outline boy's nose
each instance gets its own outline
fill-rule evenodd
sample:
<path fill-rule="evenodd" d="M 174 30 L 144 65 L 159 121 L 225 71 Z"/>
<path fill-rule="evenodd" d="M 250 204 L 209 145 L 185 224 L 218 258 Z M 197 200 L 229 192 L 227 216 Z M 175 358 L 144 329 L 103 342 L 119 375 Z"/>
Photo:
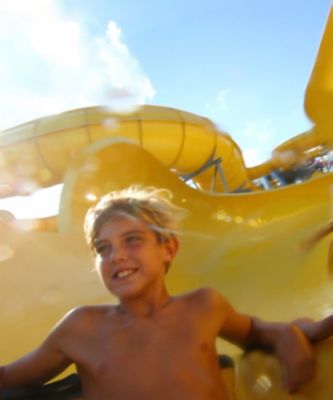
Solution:
<path fill-rule="evenodd" d="M 124 250 L 123 246 L 116 246 L 112 248 L 114 249 L 110 255 L 110 259 L 114 261 L 122 261 L 126 260 L 127 257 L 125 249 Z"/>

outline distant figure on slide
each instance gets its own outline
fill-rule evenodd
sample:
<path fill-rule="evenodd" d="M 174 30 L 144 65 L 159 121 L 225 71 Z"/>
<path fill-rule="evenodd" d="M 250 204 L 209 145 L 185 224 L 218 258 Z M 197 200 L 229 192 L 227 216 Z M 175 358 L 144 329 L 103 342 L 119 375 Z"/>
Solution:
<path fill-rule="evenodd" d="M 317 244 L 328 235 L 333 232 L 333 219 L 326 224 L 326 225 L 322 226 L 319 230 L 314 233 L 308 238 L 303 242 L 302 242 L 300 247 L 302 251 L 306 253 L 308 252 Z M 333 239 L 331 239 L 329 246 L 328 253 L 327 266 L 329 274 L 333 277 Z"/>

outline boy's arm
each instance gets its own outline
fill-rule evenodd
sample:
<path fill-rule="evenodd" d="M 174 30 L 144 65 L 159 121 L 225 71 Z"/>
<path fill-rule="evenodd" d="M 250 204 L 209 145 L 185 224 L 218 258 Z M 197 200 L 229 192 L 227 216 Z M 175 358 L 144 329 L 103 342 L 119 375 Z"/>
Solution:
<path fill-rule="evenodd" d="M 304 335 L 312 342 L 318 342 L 327 339 L 333 335 L 333 315 L 331 315 L 319 321 L 315 321 L 308 319 L 298 319 L 293 321 L 292 324 L 300 328 Z"/>
<path fill-rule="evenodd" d="M 250 333 L 247 339 L 247 348 L 264 348 L 273 350 L 282 366 L 283 378 L 283 382 L 290 394 L 294 393 L 305 383 L 315 376 L 315 356 L 310 342 L 299 327 L 292 324 L 285 323 L 265 322 L 256 318 L 252 318 L 252 324 Z"/>
<path fill-rule="evenodd" d="M 1 367 L 0 372 L 0 389 L 17 387 L 38 385 L 46 382 L 57 375 L 70 365 L 71 362 L 56 348 L 51 345 L 44 343 L 42 346 L 14 362 Z"/>
<path fill-rule="evenodd" d="M 66 356 L 61 348 L 61 343 L 65 328 L 61 322 L 50 334 L 44 342 L 38 348 L 14 362 L 0 367 L 0 389 L 36 385 L 44 383 L 57 375 L 71 364 L 71 360 Z"/>
<path fill-rule="evenodd" d="M 228 302 L 223 297 L 220 301 L 221 310 L 224 314 L 224 320 L 220 332 L 220 336 L 240 346 L 245 349 L 262 349 L 274 351 L 283 367 L 284 383 L 290 393 L 297 391 L 301 385 L 314 376 L 315 368 L 315 360 L 313 351 L 309 342 L 298 327 L 291 324 L 266 322 L 236 312 Z"/>

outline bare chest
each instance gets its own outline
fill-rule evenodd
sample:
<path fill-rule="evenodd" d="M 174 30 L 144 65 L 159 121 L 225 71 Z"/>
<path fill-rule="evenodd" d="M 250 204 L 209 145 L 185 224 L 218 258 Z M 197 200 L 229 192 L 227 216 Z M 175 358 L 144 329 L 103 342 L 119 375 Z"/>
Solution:
<path fill-rule="evenodd" d="M 131 318 L 115 313 L 96 318 L 93 324 L 89 323 L 78 336 L 77 331 L 75 337 L 67 347 L 70 357 L 76 365 L 80 375 L 84 397 L 90 400 L 118 399 L 141 400 L 156 398 L 163 400 L 176 399 L 205 400 L 209 398 L 214 399 L 224 399 L 224 388 L 221 382 L 215 347 L 215 342 L 217 331 L 217 323 L 212 321 L 208 314 L 178 307 L 174 307 L 164 311 L 153 317 L 141 318 Z"/>
<path fill-rule="evenodd" d="M 153 319 L 147 319 L 131 321 L 110 321 L 102 324 L 76 344 L 76 353 L 73 358 L 79 368 L 94 376 L 102 377 L 107 376 L 117 380 L 117 376 L 123 376 L 124 372 L 135 376 L 141 373 L 158 376 L 168 374 L 172 371 L 177 369 L 177 365 L 188 365 L 209 362 L 216 357 L 215 350 L 215 338 L 200 329 L 195 320 L 180 321 L 175 318 Z"/>

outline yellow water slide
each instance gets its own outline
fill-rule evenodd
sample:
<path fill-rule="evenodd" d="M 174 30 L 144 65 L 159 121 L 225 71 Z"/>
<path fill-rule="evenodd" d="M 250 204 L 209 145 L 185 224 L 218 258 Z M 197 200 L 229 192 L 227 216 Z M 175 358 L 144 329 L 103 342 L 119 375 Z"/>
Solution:
<path fill-rule="evenodd" d="M 320 151 L 331 150 L 333 146 L 332 124 L 333 122 L 333 71 L 332 59 L 333 55 L 333 12 L 331 7 L 318 51 L 317 57 L 305 94 L 304 108 L 307 115 L 314 125 L 310 130 L 294 137 L 278 146 L 272 153 L 272 159 L 262 164 L 249 169 L 248 172 L 251 179 L 257 178 L 265 175 L 276 169 L 280 169 L 284 170 L 295 166 L 310 159 L 313 155 L 320 154 Z"/>
<path fill-rule="evenodd" d="M 2 295 L 0 340 L 2 344 L 1 362 L 9 361 L 38 344 L 55 322 L 70 308 L 79 304 L 109 302 L 109 295 L 101 286 L 96 275 L 92 270 L 92 262 L 82 236 L 82 217 L 90 204 L 91 195 L 127 186 L 134 183 L 167 187 L 173 192 L 175 202 L 187 208 L 190 214 L 180 231 L 181 251 L 168 276 L 168 284 L 173 294 L 204 285 L 216 287 L 224 293 L 238 309 L 264 318 L 286 320 L 302 315 L 318 318 L 329 312 L 332 301 L 326 262 L 327 244 L 326 240 L 306 256 L 300 252 L 299 245 L 313 229 L 325 222 L 330 216 L 330 187 L 333 177 L 329 174 L 302 184 L 256 193 L 209 195 L 189 187 L 150 153 L 137 145 L 110 138 L 86 147 L 82 154 L 68 168 L 64 177 L 64 186 L 58 218 L 59 230 L 55 232 L 30 231 L 16 221 L 3 221 L 0 230 L 1 243 L 0 288 Z M 248 380 L 255 385 L 259 375 L 245 375 L 247 381 L 236 387 L 250 394 Z M 220 342 L 219 351 L 236 356 L 236 350 Z M 239 365 L 252 361 L 245 359 Z"/>
<path fill-rule="evenodd" d="M 82 150 L 91 144 L 106 138 L 121 138 L 136 144 L 150 152 L 161 161 L 165 167 L 183 175 L 199 172 L 203 167 L 208 166 L 197 178 L 202 187 L 209 189 L 215 173 L 214 162 L 209 169 L 210 162 L 218 161 L 222 166 L 225 177 L 225 184 L 228 191 L 250 187 L 241 151 L 229 135 L 219 131 L 210 120 L 182 111 L 166 107 L 144 106 L 129 115 L 119 115 L 109 112 L 101 107 L 95 107 L 76 110 L 30 122 L 0 133 L 0 157 L 2 168 L 0 174 L 2 185 L 0 195 L 5 196 L 23 194 L 33 188 L 47 187 L 63 181 L 64 174 L 71 161 L 75 159 Z M 224 191 L 222 180 L 216 180 L 215 191 Z"/>
<path fill-rule="evenodd" d="M 176 203 L 188 209 L 189 215 L 182 225 L 180 233 L 181 246 L 180 254 L 167 276 L 170 291 L 175 294 L 201 286 L 213 286 L 225 294 L 238 310 L 267 319 L 289 320 L 301 316 L 319 318 L 333 312 L 333 290 L 327 265 L 328 237 L 306 254 L 302 253 L 300 245 L 309 235 L 332 217 L 333 174 L 329 173 L 302 183 L 265 191 L 252 191 L 252 178 L 264 175 L 283 164 L 271 161 L 256 169 L 246 169 L 240 150 L 229 135 L 219 131 L 209 120 L 186 112 L 164 107 L 145 106 L 130 115 L 115 115 L 102 108 L 80 109 L 34 121 L 0 133 L 0 197 L 29 193 L 36 189 L 64 183 L 57 218 L 41 221 L 17 221 L 5 212 L 0 219 L 0 286 L 1 298 L 0 363 L 6 363 L 30 350 L 42 340 L 53 325 L 68 309 L 81 304 L 109 302 L 111 297 L 101 286 L 92 268 L 92 261 L 82 236 L 82 221 L 87 208 L 104 193 L 133 184 L 161 186 L 171 190 Z M 218 350 L 236 358 L 236 386 L 233 392 L 238 400 L 259 399 L 290 399 L 280 387 L 280 370 L 274 358 L 254 353 L 238 359 L 238 349 L 221 342 Z M 327 128 L 332 117 L 328 112 L 317 117 L 310 98 L 324 92 L 323 106 L 332 92 L 329 79 L 317 81 L 329 67 L 333 52 L 330 45 L 322 45 L 307 94 L 307 108 L 315 124 L 311 131 L 290 141 L 283 148 L 303 152 L 321 145 L 329 145 L 332 136 Z M 333 388 L 330 379 L 333 345 L 327 342 L 318 346 L 319 368 L 317 376 L 295 399 L 333 399 Z M 330 16 L 323 39 L 333 43 L 333 20 Z M 188 186 L 179 176 L 192 177 L 202 190 Z"/>

